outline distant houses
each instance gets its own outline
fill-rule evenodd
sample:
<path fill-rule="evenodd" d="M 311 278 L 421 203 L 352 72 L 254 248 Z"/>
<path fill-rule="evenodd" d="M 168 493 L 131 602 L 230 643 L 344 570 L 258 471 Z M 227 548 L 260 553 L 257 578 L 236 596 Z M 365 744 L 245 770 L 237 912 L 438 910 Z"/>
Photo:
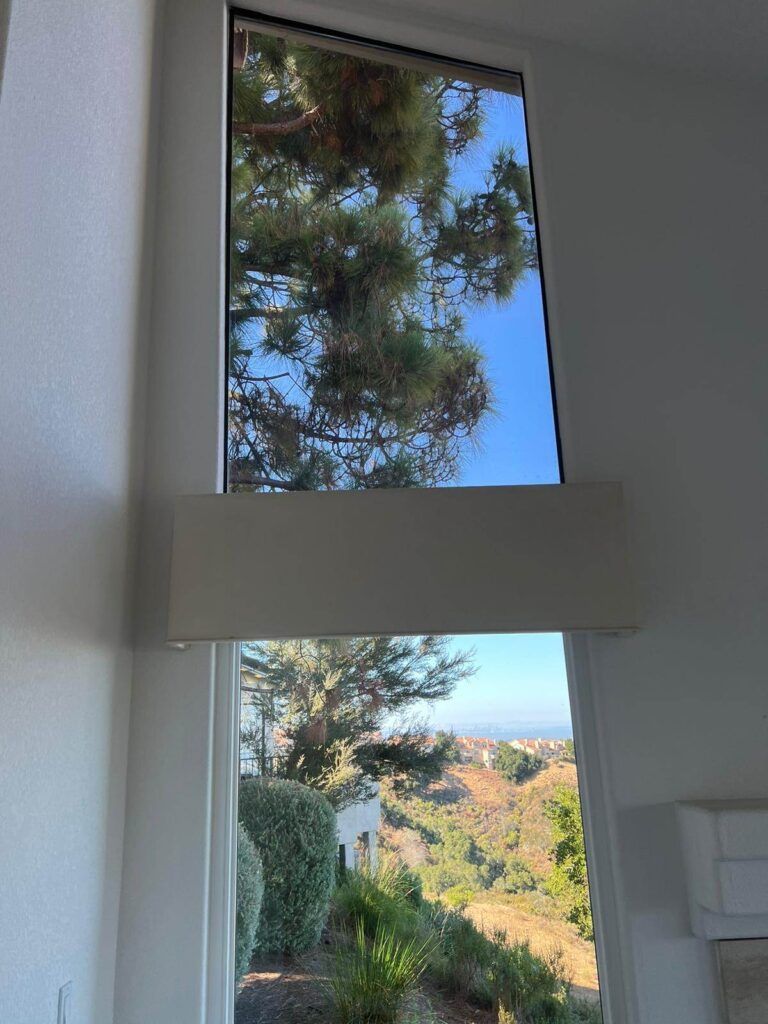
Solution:
<path fill-rule="evenodd" d="M 456 737 L 461 764 L 476 764 L 490 769 L 494 768 L 499 748 L 499 741 L 490 738 L 463 736 Z M 562 755 L 566 751 L 565 740 L 561 739 L 527 738 L 509 740 L 510 745 L 518 749 L 526 751 L 545 760 Z"/>

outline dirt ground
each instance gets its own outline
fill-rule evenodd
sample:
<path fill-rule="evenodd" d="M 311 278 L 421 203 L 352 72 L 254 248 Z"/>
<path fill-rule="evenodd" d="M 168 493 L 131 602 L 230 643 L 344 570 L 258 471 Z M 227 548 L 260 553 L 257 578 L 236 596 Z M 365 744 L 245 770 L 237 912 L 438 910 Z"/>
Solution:
<path fill-rule="evenodd" d="M 327 945 L 302 958 L 275 957 L 254 962 L 252 971 L 246 975 L 236 1000 L 235 1024 L 332 1024 L 332 1016 L 322 987 L 331 963 Z M 462 999 L 452 999 L 426 985 L 414 999 L 411 1008 L 412 1020 L 428 1020 L 432 1024 L 496 1024 L 497 1018 L 493 1013 L 468 1006 Z M 586 966 L 582 965 L 577 978 L 589 984 L 574 984 L 574 993 L 597 999 L 597 981 L 592 981 Z M 489 927 L 509 926 L 510 922 L 492 921 L 480 904 L 475 907 L 478 924 L 482 921 Z M 540 949 L 545 949 L 542 933 Z"/>
<path fill-rule="evenodd" d="M 327 1005 L 322 986 L 322 979 L 327 977 L 329 957 L 323 947 L 306 956 L 294 958 L 274 957 L 253 963 L 251 972 L 244 977 L 235 1005 L 235 1024 L 306 1024 L 313 1021 L 324 1022 L 328 1020 Z"/>
<path fill-rule="evenodd" d="M 245 976 L 236 999 L 235 1024 L 333 1024 L 323 987 L 331 962 L 329 943 L 324 943 L 319 949 L 303 957 L 272 957 L 253 962 L 251 971 Z M 414 1021 L 422 1018 L 432 1024 L 496 1024 L 497 1018 L 491 1013 L 469 1007 L 461 1000 L 453 1000 L 426 987 L 416 995 L 410 1008 Z"/>

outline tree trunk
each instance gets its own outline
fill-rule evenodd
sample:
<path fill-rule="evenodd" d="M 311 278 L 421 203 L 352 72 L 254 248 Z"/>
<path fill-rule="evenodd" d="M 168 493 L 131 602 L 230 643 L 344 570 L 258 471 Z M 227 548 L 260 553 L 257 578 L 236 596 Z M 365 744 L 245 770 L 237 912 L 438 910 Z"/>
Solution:
<path fill-rule="evenodd" d="M 248 52 L 249 39 L 248 32 L 243 29 L 236 29 L 234 33 L 232 61 L 233 70 L 237 71 L 242 70 L 246 60 Z"/>
<path fill-rule="evenodd" d="M 236 473 L 229 478 L 230 485 L 239 486 L 270 487 L 277 489 L 292 491 L 303 490 L 290 482 L 268 477 Z"/>

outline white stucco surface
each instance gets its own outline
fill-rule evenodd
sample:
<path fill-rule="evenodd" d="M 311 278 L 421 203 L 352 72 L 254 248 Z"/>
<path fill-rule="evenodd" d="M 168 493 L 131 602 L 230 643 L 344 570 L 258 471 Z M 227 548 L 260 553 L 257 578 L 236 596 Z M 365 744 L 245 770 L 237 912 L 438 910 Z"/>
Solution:
<path fill-rule="evenodd" d="M 337 813 L 337 829 L 340 844 L 354 844 L 358 836 L 365 832 L 376 832 L 380 829 L 381 817 L 381 804 L 378 792 L 368 800 L 358 802 L 347 807 Z"/>
<path fill-rule="evenodd" d="M 54 1024 L 59 986 L 72 980 L 72 1022 L 104 1024 L 111 1020 L 122 845 L 127 730 L 132 666 L 130 553 L 141 424 L 136 383 L 141 333 L 141 295 L 153 13 L 151 0 L 50 3 L 16 0 L 12 7 L 0 106 L 0 559 L 0 1019 L 6 1024 Z"/>
<path fill-rule="evenodd" d="M 69 0 L 67 4 L 13 3 L 0 106 L 0 227 L 4 265 L 0 281 L 1 676 L 0 1020 L 23 1024 L 53 1021 L 58 985 L 72 979 L 78 1022 L 110 1022 L 118 892 L 124 856 L 114 1019 L 120 1024 L 199 1024 L 205 1019 L 210 879 L 212 720 L 216 699 L 210 651 L 169 652 L 163 648 L 172 497 L 217 490 L 221 479 L 225 12 L 220 0 L 165 0 L 157 241 L 143 264 L 153 13 L 151 0 Z M 300 0 L 262 0 L 262 10 L 525 72 L 567 476 L 574 481 L 618 479 L 626 488 L 644 629 L 638 636 L 590 641 L 580 685 L 595 747 L 581 757 L 602 780 L 611 875 L 600 900 L 615 913 L 628 1000 L 614 1011 L 613 1024 L 723 1024 L 714 951 L 691 933 L 674 811 L 675 800 L 764 797 L 768 772 L 766 472 L 765 240 L 768 230 L 762 5 L 742 0 L 715 15 L 713 5 L 590 4 L 589 16 L 526 3 L 325 5 Z M 136 655 L 130 637 L 132 493 L 144 428 L 138 379 L 150 377 Z M 142 352 L 142 274 L 155 281 L 150 359 Z M 121 841 L 131 660 L 134 668 L 125 846 Z"/>
<path fill-rule="evenodd" d="M 763 275 L 766 223 L 764 86 L 734 84 L 732 65 L 718 78 L 631 59 L 621 61 L 572 45 L 546 43 L 516 9 L 486 1 L 478 15 L 455 3 L 437 19 L 427 6 L 323 6 L 297 0 L 259 5 L 272 13 L 525 71 L 567 474 L 572 481 L 619 479 L 627 490 L 644 631 L 636 637 L 603 637 L 589 644 L 581 685 L 584 734 L 597 739 L 582 759 L 602 780 L 603 853 L 612 869 L 597 880 L 602 904 L 618 923 L 611 947 L 615 990 L 618 952 L 625 989 L 614 1007 L 613 1024 L 715 1024 L 722 1019 L 713 949 L 691 934 L 673 805 L 679 799 L 762 795 L 768 764 L 768 740 L 765 530 L 766 486 L 764 417 L 767 363 L 762 342 L 767 315 Z M 185 78 L 184 46 L 219 54 L 225 31 L 218 0 L 197 0 L 167 8 L 176 27 L 165 55 L 171 84 L 163 114 L 177 144 L 196 148 L 196 165 L 168 160 L 164 230 L 175 243 L 160 260 L 163 287 L 156 314 L 166 356 L 183 351 L 199 371 L 210 358 L 212 325 L 199 297 L 219 286 L 218 228 L 189 219 L 220 201 L 224 171 L 201 139 L 215 136 L 224 98 L 220 71 L 198 58 L 194 79 Z M 160 895 L 167 892 L 178 847 L 164 813 L 170 781 L 158 793 L 155 773 L 172 721 L 172 688 L 186 694 L 191 732 L 204 736 L 212 705 L 209 672 L 193 651 L 176 683 L 160 683 L 161 652 L 139 686 L 134 712 L 140 755 L 131 768 L 134 816 L 124 899 L 131 907 L 124 937 L 123 1024 L 146 1019 L 173 1005 L 173 981 L 188 961 L 191 921 L 206 921 L 177 894 L 163 920 L 164 970 L 142 945 Z M 195 380 L 195 401 L 172 414 L 158 389 L 156 422 L 169 452 L 196 452 L 195 464 L 173 465 L 171 484 L 186 494 L 215 489 L 219 476 L 209 437 L 217 396 L 204 397 Z M 192 860 L 205 832 L 185 827 L 182 859 L 187 892 L 205 881 L 205 866 Z M 161 518 L 153 528 L 155 566 L 167 559 L 171 485 L 158 476 Z M 173 800 L 191 803 L 209 778 L 199 742 L 200 771 L 173 782 Z M 177 383 L 166 373 L 168 394 Z"/>

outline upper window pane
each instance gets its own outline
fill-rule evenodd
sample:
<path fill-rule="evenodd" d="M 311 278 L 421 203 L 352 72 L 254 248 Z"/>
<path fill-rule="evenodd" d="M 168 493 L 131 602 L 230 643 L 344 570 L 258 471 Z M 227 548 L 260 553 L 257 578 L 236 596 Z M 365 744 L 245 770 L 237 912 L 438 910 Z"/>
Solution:
<path fill-rule="evenodd" d="M 522 101 L 515 78 L 482 76 L 472 81 L 446 64 L 409 66 L 403 58 L 337 50 L 244 27 L 235 34 L 232 154 L 228 471 L 231 490 L 289 490 L 557 482 L 559 471 Z"/>

